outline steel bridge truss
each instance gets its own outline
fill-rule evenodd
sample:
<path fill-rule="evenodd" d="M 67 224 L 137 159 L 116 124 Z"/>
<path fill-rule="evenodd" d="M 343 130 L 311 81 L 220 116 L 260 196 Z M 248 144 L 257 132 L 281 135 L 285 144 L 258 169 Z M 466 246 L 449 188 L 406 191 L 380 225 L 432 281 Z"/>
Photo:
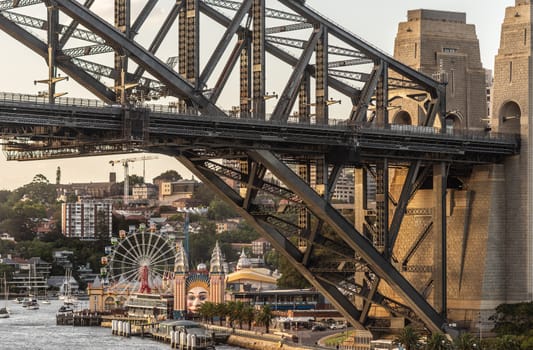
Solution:
<path fill-rule="evenodd" d="M 305 5 L 303 0 L 272 0 L 273 8 L 266 8 L 264 0 L 178 0 L 162 9 L 166 16 L 155 19 L 162 25 L 148 43 L 141 43 L 135 39 L 146 21 L 157 12 L 158 0 L 148 0 L 132 20 L 130 0 L 115 0 L 113 23 L 109 23 L 90 10 L 95 0 L 86 0 L 83 4 L 72 0 L 0 0 L 0 29 L 45 59 L 49 68 L 47 80 L 49 104 L 57 102 L 56 84 L 62 81 L 58 69 L 106 103 L 122 105 L 126 111 L 151 98 L 172 97 L 170 104 L 178 112 L 192 116 L 224 117 L 285 123 L 291 121 L 320 126 L 329 124 L 333 106 L 342 101 L 353 106 L 346 116 L 335 115 L 336 121 L 353 130 L 369 123 L 392 132 L 388 112 L 391 101 L 401 95 L 417 99 L 424 114 L 418 126 L 429 130 L 445 117 L 444 85 L 400 63 Z M 433 304 L 428 303 L 425 290 L 416 290 L 400 271 L 409 268 L 395 262 L 394 249 L 409 200 L 428 176 L 432 176 L 436 195 L 443 199 L 451 160 L 444 157 L 401 159 L 392 145 L 383 146 L 381 156 L 360 154 L 361 161 L 358 165 L 376 184 L 376 210 L 370 215 L 375 224 L 363 223 L 361 232 L 332 205 L 331 200 L 338 178 L 344 168 L 354 166 L 353 158 L 339 154 L 300 153 L 300 149 L 278 153 L 261 146 L 235 152 L 231 142 L 216 147 L 205 144 L 185 148 L 153 146 L 148 132 L 136 130 L 124 120 L 119 139 L 108 140 L 104 137 L 80 145 L 78 140 L 62 139 L 61 147 L 7 145 L 12 157 L 18 152 L 35 153 L 37 158 L 78 156 L 144 149 L 172 154 L 221 197 L 232 205 L 287 258 L 304 277 L 333 303 L 353 325 L 363 327 L 368 324 L 370 305 L 379 305 L 393 315 L 402 316 L 433 331 L 441 330 L 446 322 L 446 228 L 444 199 L 435 206 L 431 228 L 433 240 L 441 247 L 432 269 Z M 407 177 L 399 198 L 393 198 L 389 191 L 388 171 L 391 166 L 407 168 Z M 156 55 L 176 21 L 178 25 L 177 58 L 163 59 Z M 200 35 L 204 17 L 222 28 L 217 39 L 210 34 L 208 40 Z M 262 195 L 278 196 L 280 203 L 274 210 L 259 203 Z M 40 18 L 20 13 L 19 8 L 31 6 L 44 15 Z M 222 158 L 235 159 L 235 167 L 228 167 L 213 161 Z M 226 179 L 238 180 L 241 187 L 237 190 L 227 185 Z M 230 112 L 220 109 L 223 95 L 225 104 L 234 106 Z M 135 131 L 136 145 L 126 146 Z M 58 13 L 69 18 L 68 22 L 60 23 Z M 375 137 L 373 147 L 379 150 L 380 138 Z M 209 58 L 203 67 L 200 63 L 200 56 Z M 140 125 L 152 125 L 147 116 Z M 272 174 L 282 185 L 267 179 Z M 382 291 L 393 289 L 393 295 L 384 295 Z M 35 30 L 45 31 L 43 36 L 34 35 Z M 426 239 L 427 231 L 419 238 Z"/>

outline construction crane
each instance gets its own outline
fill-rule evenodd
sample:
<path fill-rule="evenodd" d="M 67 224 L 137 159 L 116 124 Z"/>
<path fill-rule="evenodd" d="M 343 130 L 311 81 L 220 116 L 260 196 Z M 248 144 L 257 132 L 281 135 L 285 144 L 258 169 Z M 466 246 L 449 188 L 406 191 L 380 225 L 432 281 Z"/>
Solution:
<path fill-rule="evenodd" d="M 108 162 L 113 166 L 116 164 L 121 164 L 124 168 L 124 204 L 126 205 L 128 204 L 129 186 L 129 163 L 143 160 L 143 181 L 145 181 L 145 161 L 150 160 L 157 159 L 157 156 L 142 156 L 144 157 L 126 158 L 118 160 L 112 160 Z"/>

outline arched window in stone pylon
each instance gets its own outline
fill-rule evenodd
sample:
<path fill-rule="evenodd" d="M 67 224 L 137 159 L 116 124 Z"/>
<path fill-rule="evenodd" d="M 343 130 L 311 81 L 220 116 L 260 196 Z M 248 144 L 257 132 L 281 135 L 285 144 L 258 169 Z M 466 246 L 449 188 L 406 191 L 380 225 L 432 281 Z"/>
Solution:
<path fill-rule="evenodd" d="M 412 118 L 410 114 L 407 111 L 401 110 L 394 115 L 393 120 L 393 124 L 402 125 L 412 125 Z"/>
<path fill-rule="evenodd" d="M 498 116 L 500 126 L 499 129 L 500 132 L 511 133 L 520 133 L 520 125 L 521 111 L 520 107 L 515 101 L 509 101 L 504 103 L 500 109 L 500 112 Z"/>
<path fill-rule="evenodd" d="M 451 112 L 446 115 L 445 120 L 446 129 L 449 131 L 452 130 L 460 130 L 462 127 L 463 119 L 464 119 L 461 113 L 457 112 Z"/>

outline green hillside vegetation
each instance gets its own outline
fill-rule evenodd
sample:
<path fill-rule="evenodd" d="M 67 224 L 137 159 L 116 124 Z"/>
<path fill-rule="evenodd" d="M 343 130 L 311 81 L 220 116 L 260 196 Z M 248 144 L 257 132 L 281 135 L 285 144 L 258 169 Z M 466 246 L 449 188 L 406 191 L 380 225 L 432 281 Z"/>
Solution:
<path fill-rule="evenodd" d="M 52 263 L 51 275 L 64 275 L 63 267 L 53 263 L 53 251 L 67 250 L 74 252 L 71 261 L 74 267 L 89 263 L 93 271 L 99 271 L 106 246 L 110 244 L 110 238 L 97 232 L 105 232 L 105 228 L 97 230 L 96 241 L 83 241 L 64 237 L 61 233 L 61 202 L 57 201 L 56 185 L 50 183 L 45 176 L 38 174 L 33 178 L 32 182 L 13 191 L 0 190 L 0 232 L 8 232 L 17 242 L 0 240 L 0 255 L 5 256 L 10 255 L 27 259 L 38 256 L 45 261 Z M 235 211 L 227 204 L 214 196 L 212 191 L 201 184 L 195 194 L 195 199 L 210 209 L 206 216 L 190 214 L 190 225 L 197 224 L 201 227 L 197 234 L 191 234 L 189 242 L 191 267 L 203 263 L 208 264 L 217 240 L 226 259 L 229 263 L 238 259 L 240 251 L 232 248 L 233 243 L 249 243 L 261 236 L 244 221 L 234 230 L 216 235 L 215 221 L 238 217 Z M 282 288 L 302 288 L 309 285 L 305 279 L 290 266 L 278 253 L 271 252 L 265 257 L 271 269 L 276 269 L 286 276 L 282 281 Z M 53 219 L 56 224 L 50 233 L 37 236 L 35 228 L 38 222 L 44 219 Z M 130 225 L 137 225 L 141 222 L 125 220 L 119 217 L 113 217 L 113 231 L 115 235 L 121 230 L 128 230 Z M 176 181 L 182 178 L 176 171 L 167 171 L 154 179 L 162 179 L 170 181 Z M 175 222 L 178 226 L 183 225 L 185 218 L 183 213 L 177 213 L 168 220 Z M 6 271 L 9 280 L 13 273 L 10 266 L 0 264 L 0 273 Z M 76 201 L 75 196 L 69 196 L 68 201 Z M 78 277 L 74 268 L 74 277 Z M 135 182 L 139 179 L 131 179 Z"/>

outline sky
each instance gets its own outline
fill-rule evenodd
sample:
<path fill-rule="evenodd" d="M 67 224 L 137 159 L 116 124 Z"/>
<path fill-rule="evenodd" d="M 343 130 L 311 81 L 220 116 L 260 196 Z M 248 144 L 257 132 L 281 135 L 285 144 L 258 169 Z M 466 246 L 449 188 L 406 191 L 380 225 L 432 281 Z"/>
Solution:
<path fill-rule="evenodd" d="M 427 9 L 465 12 L 467 16 L 467 23 L 475 25 L 480 45 L 482 63 L 487 68 L 492 68 L 499 44 L 500 30 L 506 7 L 515 5 L 515 0 L 375 0 L 371 1 L 351 0 L 307 0 L 307 4 L 334 22 L 386 52 L 392 54 L 398 23 L 406 20 L 408 10 L 419 9 Z M 36 174 L 43 174 L 51 183 L 55 182 L 57 168 L 61 167 L 61 183 L 96 182 L 108 182 L 109 172 L 117 172 L 117 181 L 122 181 L 124 174 L 121 166 L 111 166 L 108 161 L 134 157 L 140 157 L 144 155 L 115 155 L 111 156 L 24 162 L 6 161 L 4 155 L 0 153 L 0 189 L 12 190 L 30 182 Z M 0 30 L 0 40 L 2 53 L 0 57 L 0 91 L 35 94 L 40 90 L 44 90 L 44 86 L 35 85 L 33 80 L 47 78 L 47 69 L 44 60 Z M 185 179 L 193 176 L 178 161 L 171 157 L 158 155 L 158 159 L 145 162 L 146 181 L 150 182 L 156 176 L 167 170 L 177 170 Z M 96 0 L 94 9 L 110 14 L 112 0 Z M 68 85 L 69 97 L 94 98 L 82 89 Z M 142 176 L 143 170 L 143 161 L 130 163 L 129 173 Z M 157 20 L 150 24 L 157 28 Z M 170 0 L 160 0 L 161 4 Z"/>

